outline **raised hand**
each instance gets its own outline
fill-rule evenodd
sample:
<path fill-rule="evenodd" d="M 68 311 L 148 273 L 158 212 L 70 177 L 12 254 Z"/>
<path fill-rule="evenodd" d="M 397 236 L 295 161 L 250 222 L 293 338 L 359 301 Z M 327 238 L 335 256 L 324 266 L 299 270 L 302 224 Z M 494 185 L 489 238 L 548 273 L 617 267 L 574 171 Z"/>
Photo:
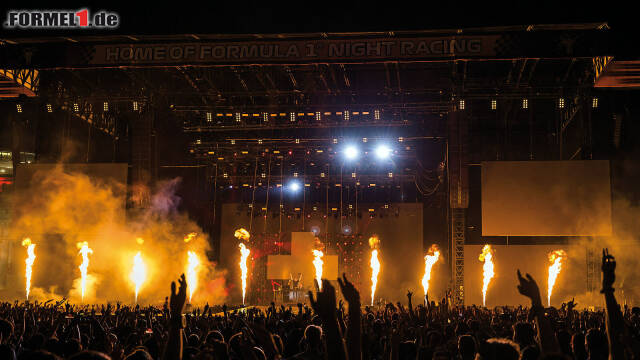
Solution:
<path fill-rule="evenodd" d="M 407 293 L 407 295 L 406 295 L 409 300 L 411 300 L 413 294 L 412 292 L 408 290 Z"/>
<path fill-rule="evenodd" d="M 522 276 L 520 270 L 517 270 L 517 277 L 518 275 L 519 284 L 517 287 L 520 293 L 525 296 L 530 298 L 534 306 L 538 305 L 542 305 L 540 296 L 540 292 L 537 284 L 530 274 L 527 273 L 525 278 Z"/>
<path fill-rule="evenodd" d="M 308 292 L 310 304 L 313 309 L 315 313 L 319 315 L 321 319 L 326 320 L 336 319 L 336 302 L 335 289 L 328 280 L 322 278 L 322 291 L 317 291 L 316 295 L 316 299 L 314 301 L 314 294 L 310 291 Z"/>
<path fill-rule="evenodd" d="M 186 293 L 187 285 L 184 273 L 182 274 L 178 281 L 179 283 L 179 288 L 176 293 L 176 283 L 172 281 L 171 288 L 171 292 L 169 301 L 169 305 L 172 317 L 172 318 L 181 316 L 186 302 Z"/>
<path fill-rule="evenodd" d="M 614 257 L 608 253 L 608 249 L 603 249 L 602 262 L 602 292 L 606 291 L 613 290 L 613 284 L 615 281 L 615 274 L 616 262 Z"/>
<path fill-rule="evenodd" d="M 360 296 L 358 291 L 353 284 L 346 278 L 346 274 L 344 272 L 342 279 L 338 277 L 338 282 L 342 293 L 346 300 L 349 302 L 350 306 L 357 304 L 358 308 L 360 303 Z"/>

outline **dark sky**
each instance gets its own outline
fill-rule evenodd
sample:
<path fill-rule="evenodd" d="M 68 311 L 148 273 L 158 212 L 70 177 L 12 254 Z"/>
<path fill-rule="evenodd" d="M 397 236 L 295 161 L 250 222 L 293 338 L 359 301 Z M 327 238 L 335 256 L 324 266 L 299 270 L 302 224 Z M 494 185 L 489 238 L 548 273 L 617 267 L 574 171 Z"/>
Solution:
<path fill-rule="evenodd" d="M 625 18 L 630 9 L 614 8 L 603 2 L 593 5 L 586 1 L 573 3 L 562 1 L 525 1 L 515 0 L 507 2 L 474 1 L 470 2 L 452 1 L 400 1 L 396 0 L 380 1 L 325 1 L 231 0 L 188 3 L 184 1 L 163 2 L 159 1 L 130 1 L 123 4 L 104 1 L 64 2 L 56 1 L 53 7 L 50 2 L 40 6 L 33 2 L 3 2 L 1 15 L 4 23 L 6 9 L 35 9 L 39 8 L 76 9 L 87 7 L 93 11 L 104 9 L 119 12 L 122 24 L 117 33 L 136 34 L 217 33 L 260 33 L 368 31 L 426 29 L 553 23 L 595 22 L 606 21 L 617 31 L 626 31 L 635 25 L 633 19 Z M 56 35 L 51 30 L 23 31 L 1 29 L 3 36 L 41 36 Z M 70 30 L 66 32 L 87 33 L 81 30 Z"/>

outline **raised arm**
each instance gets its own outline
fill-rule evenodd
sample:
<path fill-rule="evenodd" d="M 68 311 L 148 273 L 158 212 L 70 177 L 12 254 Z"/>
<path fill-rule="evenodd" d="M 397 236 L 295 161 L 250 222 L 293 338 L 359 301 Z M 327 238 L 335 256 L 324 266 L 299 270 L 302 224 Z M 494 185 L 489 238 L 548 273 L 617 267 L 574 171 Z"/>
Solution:
<path fill-rule="evenodd" d="M 346 336 L 347 349 L 350 360 L 361 360 L 362 356 L 361 337 L 361 305 L 359 293 L 353 284 L 347 280 L 346 276 L 343 272 L 343 279 L 337 278 L 343 295 L 348 303 L 348 322 Z"/>
<path fill-rule="evenodd" d="M 186 300 L 186 291 L 187 285 L 185 277 L 183 273 L 179 280 L 179 288 L 176 293 L 176 283 L 172 281 L 170 300 L 169 304 L 171 317 L 170 322 L 168 340 L 163 356 L 164 360 L 182 360 L 182 347 L 183 329 L 184 325 L 183 321 L 182 314 Z"/>
<path fill-rule="evenodd" d="M 315 301 L 313 293 L 309 290 L 309 301 L 315 313 L 321 318 L 324 331 L 326 335 L 327 354 L 327 358 L 331 360 L 347 360 L 348 357 L 337 320 L 335 289 L 327 279 L 322 279 L 322 291 L 317 291 Z"/>
<path fill-rule="evenodd" d="M 615 272 L 616 262 L 614 257 L 608 253 L 608 249 L 603 249 L 602 262 L 602 288 L 601 293 L 605 296 L 606 310 L 606 326 L 610 352 L 610 359 L 615 360 L 624 359 L 624 346 L 620 338 L 624 335 L 625 326 L 621 310 L 615 298 L 613 284 L 615 280 Z"/>
<path fill-rule="evenodd" d="M 537 324 L 538 334 L 541 352 L 543 354 L 551 354 L 560 353 L 560 348 L 549 320 L 545 315 L 544 307 L 543 307 L 538 286 L 534 279 L 527 273 L 525 279 L 521 274 L 519 269 L 517 272 L 519 282 L 518 289 L 521 294 L 531 299 L 531 309 Z"/>

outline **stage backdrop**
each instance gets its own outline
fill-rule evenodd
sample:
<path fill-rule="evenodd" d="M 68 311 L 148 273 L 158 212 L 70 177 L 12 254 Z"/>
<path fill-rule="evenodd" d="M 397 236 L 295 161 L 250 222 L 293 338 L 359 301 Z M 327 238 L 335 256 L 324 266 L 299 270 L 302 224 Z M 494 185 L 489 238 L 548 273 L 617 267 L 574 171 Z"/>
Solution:
<path fill-rule="evenodd" d="M 567 259 L 563 262 L 561 272 L 557 279 L 552 294 L 551 305 L 557 307 L 574 297 L 584 306 L 584 296 L 586 292 L 586 277 L 587 271 L 585 246 L 576 245 L 493 245 L 494 253 L 493 257 L 495 274 L 488 288 L 486 299 L 486 306 L 490 307 L 507 305 L 511 306 L 524 305 L 530 306 L 530 301 L 525 297 L 519 294 L 517 287 L 518 282 L 516 273 L 519 268 L 523 275 L 529 273 L 536 281 L 540 289 L 543 304 L 547 307 L 547 290 L 548 268 L 551 264 L 548 259 L 548 254 L 554 250 L 563 249 L 567 254 Z M 465 291 L 465 305 L 482 305 L 483 263 L 478 258 L 482 250 L 483 245 L 465 245 L 464 287 Z"/>
<path fill-rule="evenodd" d="M 421 281 L 424 271 L 423 226 L 422 203 L 391 204 L 384 216 L 369 217 L 367 204 L 359 204 L 364 211 L 361 218 L 354 216 L 343 220 L 343 224 L 349 224 L 355 234 L 355 221 L 358 221 L 358 232 L 362 234 L 362 240 L 365 246 L 370 235 L 377 234 L 380 239 L 380 256 L 381 268 L 376 296 L 392 301 L 406 301 L 406 290 L 411 289 L 420 299 L 422 295 Z M 221 224 L 220 265 L 227 270 L 227 282 L 229 286 L 231 302 L 241 301 L 241 293 L 238 288 L 240 280 L 238 265 L 239 258 L 238 241 L 233 236 L 234 230 L 241 227 L 249 229 L 249 218 L 246 205 L 232 203 L 223 205 Z M 282 226 L 284 243 L 290 241 L 292 232 L 308 231 L 317 226 L 320 230 L 320 238 L 324 240 L 325 226 L 324 212 L 310 211 L 311 217 L 306 219 L 303 227 L 301 218 L 284 216 Z M 369 264 L 371 252 L 367 249 L 361 259 L 360 272 L 361 281 L 358 287 L 361 293 L 362 303 L 370 303 L 371 270 Z M 279 219 L 269 213 L 267 220 L 267 233 L 278 233 Z M 340 233 L 340 219 L 330 214 L 328 228 L 330 232 Z M 263 233 L 265 217 L 260 216 L 253 219 L 254 233 Z M 448 274 L 447 264 L 442 257 L 434 269 L 434 277 L 438 277 L 437 273 Z M 433 293 L 442 296 L 447 285 L 441 285 L 434 279 Z M 339 255 L 335 243 L 338 239 L 334 236 L 327 255 Z M 338 274 L 344 271 L 344 258 L 339 257 Z M 290 250 L 286 249 L 281 255 L 290 255 Z M 249 273 L 249 283 L 253 275 Z M 351 262 L 359 259 L 346 259 Z M 336 205 L 329 204 L 330 209 Z M 305 285 L 310 284 L 306 278 Z M 324 205 L 317 208 L 324 209 Z"/>
<path fill-rule="evenodd" d="M 514 161 L 482 162 L 482 194 L 481 198 L 482 216 L 482 236 L 608 236 L 612 234 L 611 213 L 611 191 L 608 161 Z"/>

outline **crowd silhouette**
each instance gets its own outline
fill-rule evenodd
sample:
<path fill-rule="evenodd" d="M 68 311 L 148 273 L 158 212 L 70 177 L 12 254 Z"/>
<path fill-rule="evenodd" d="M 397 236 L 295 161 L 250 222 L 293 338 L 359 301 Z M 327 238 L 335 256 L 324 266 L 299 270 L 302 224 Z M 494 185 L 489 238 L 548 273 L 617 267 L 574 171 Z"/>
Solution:
<path fill-rule="evenodd" d="M 528 274 L 517 273 L 518 291 L 531 301 L 529 306 L 488 308 L 451 306 L 447 297 L 438 302 L 426 300 L 414 307 L 412 292 L 407 292 L 407 303 L 387 304 L 383 307 L 362 307 L 359 293 L 345 275 L 337 281 L 344 301 L 337 300 L 336 289 L 329 281 L 323 280 L 322 291 L 309 292 L 309 304 L 286 307 L 273 305 L 263 308 L 228 309 L 226 305 L 208 306 L 185 313 L 187 283 L 184 276 L 171 284 L 171 292 L 163 307 L 132 307 L 108 304 L 97 306 L 75 306 L 63 301 L 1 303 L 0 308 L 0 359 L 142 359 L 271 360 L 275 359 L 380 360 L 430 359 L 437 360 L 503 360 L 563 359 L 586 360 L 640 358 L 640 308 L 619 307 L 614 295 L 616 259 L 605 248 L 602 255 L 602 294 L 606 304 L 603 310 L 577 310 L 573 300 L 563 304 L 559 309 L 543 307 L 537 282 Z"/>

